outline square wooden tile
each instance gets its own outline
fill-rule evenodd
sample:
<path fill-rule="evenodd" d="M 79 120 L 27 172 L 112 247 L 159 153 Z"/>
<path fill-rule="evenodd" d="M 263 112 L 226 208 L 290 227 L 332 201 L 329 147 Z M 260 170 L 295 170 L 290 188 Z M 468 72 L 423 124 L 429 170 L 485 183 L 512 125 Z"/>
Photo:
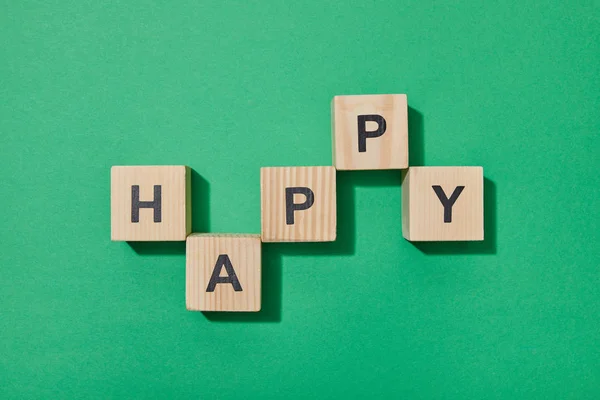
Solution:
<path fill-rule="evenodd" d="M 241 311 L 256 312 L 261 310 L 261 244 L 260 235 L 226 234 L 193 234 L 187 237 L 186 246 L 186 306 L 188 310 L 199 311 Z"/>
<path fill-rule="evenodd" d="M 410 241 L 480 241 L 484 239 L 483 196 L 483 167 L 410 167 L 403 178 L 402 187 L 402 222 L 403 236 Z"/>
<path fill-rule="evenodd" d="M 261 225 L 262 241 L 267 242 L 315 242 L 336 241 L 336 172 L 334 167 L 269 167 L 261 169 Z"/>
<path fill-rule="evenodd" d="M 332 116 L 332 126 L 333 158 L 336 169 L 341 170 L 369 170 L 406 169 L 408 165 L 408 115 L 407 96 L 403 94 L 388 94 L 386 95 L 355 95 L 335 96 L 331 102 Z"/>
<path fill-rule="evenodd" d="M 189 167 L 183 166 L 112 166 L 111 171 L 111 240 L 116 241 L 184 241 L 191 230 L 191 171 Z"/>

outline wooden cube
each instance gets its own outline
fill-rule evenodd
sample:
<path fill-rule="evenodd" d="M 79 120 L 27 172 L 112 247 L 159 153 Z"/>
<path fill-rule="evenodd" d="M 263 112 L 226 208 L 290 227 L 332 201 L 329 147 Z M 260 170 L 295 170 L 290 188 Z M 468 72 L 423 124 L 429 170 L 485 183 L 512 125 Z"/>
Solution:
<path fill-rule="evenodd" d="M 336 172 L 334 167 L 269 167 L 261 169 L 261 223 L 262 241 L 267 242 L 317 242 L 336 241 Z"/>
<path fill-rule="evenodd" d="M 484 239 L 483 196 L 483 167 L 410 167 L 405 174 L 402 185 L 402 228 L 404 238 L 411 241 L 480 241 Z"/>
<path fill-rule="evenodd" d="M 261 310 L 261 244 L 260 235 L 224 234 L 193 234 L 187 237 L 186 246 L 186 306 L 188 310 L 199 311 L 245 311 L 256 312 Z"/>
<path fill-rule="evenodd" d="M 334 165 L 339 170 L 370 170 L 403 169 L 408 168 L 408 115 L 407 96 L 403 94 L 390 94 L 386 95 L 367 95 L 335 96 L 331 102 L 332 114 L 332 142 Z"/>
<path fill-rule="evenodd" d="M 191 230 L 191 171 L 189 167 L 183 166 L 113 166 L 111 170 L 111 240 L 116 241 L 184 241 Z"/>

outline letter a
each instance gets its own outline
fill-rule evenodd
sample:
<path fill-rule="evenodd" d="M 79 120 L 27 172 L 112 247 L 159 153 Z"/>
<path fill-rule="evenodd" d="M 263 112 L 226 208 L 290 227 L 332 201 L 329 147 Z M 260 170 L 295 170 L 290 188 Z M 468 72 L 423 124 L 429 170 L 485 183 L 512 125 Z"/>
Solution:
<path fill-rule="evenodd" d="M 235 292 L 243 290 L 234 270 L 231 262 L 227 254 L 220 254 L 217 260 L 210 280 L 207 288 L 205 292 L 214 292 L 216 285 L 222 283 L 231 283 Z M 223 265 L 225 268 L 228 276 L 222 278 L 220 275 Z"/>

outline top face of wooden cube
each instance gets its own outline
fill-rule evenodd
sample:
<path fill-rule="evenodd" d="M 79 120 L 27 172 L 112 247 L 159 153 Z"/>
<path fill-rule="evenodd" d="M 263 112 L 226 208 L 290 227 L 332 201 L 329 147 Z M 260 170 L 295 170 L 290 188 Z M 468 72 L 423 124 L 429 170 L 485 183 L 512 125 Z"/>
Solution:
<path fill-rule="evenodd" d="M 193 234 L 187 237 L 186 246 L 186 306 L 188 310 L 205 311 L 239 311 L 256 312 L 261 310 L 261 244 L 260 235 L 226 234 Z"/>
<path fill-rule="evenodd" d="M 111 240 L 116 241 L 184 241 L 191 230 L 191 178 L 190 168 L 183 166 L 114 166 L 111 170 Z"/>
<path fill-rule="evenodd" d="M 262 241 L 267 242 L 313 242 L 334 241 L 336 237 L 336 176 L 334 167 L 271 167 L 261 169 L 261 221 Z"/>
<path fill-rule="evenodd" d="M 403 94 L 389 94 L 387 95 L 367 95 L 335 96 L 332 101 L 332 133 L 334 166 L 339 170 L 365 170 L 404 169 L 408 167 L 408 119 L 407 96 Z"/>
<path fill-rule="evenodd" d="M 412 167 L 407 171 L 402 184 L 402 212 L 403 234 L 406 239 L 413 241 L 475 241 L 484 239 L 483 196 L 483 167 Z"/>

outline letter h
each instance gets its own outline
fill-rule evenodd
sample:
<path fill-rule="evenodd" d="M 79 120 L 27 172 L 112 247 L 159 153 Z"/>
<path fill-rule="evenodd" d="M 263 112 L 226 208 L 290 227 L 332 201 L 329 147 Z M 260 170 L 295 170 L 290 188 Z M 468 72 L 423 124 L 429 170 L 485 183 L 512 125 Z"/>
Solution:
<path fill-rule="evenodd" d="M 154 223 L 160 223 L 162 215 L 161 210 L 162 205 L 161 198 L 161 185 L 154 185 L 154 201 L 139 201 L 139 185 L 132 185 L 131 190 L 132 194 L 131 211 L 131 223 L 139 223 L 139 212 L 140 208 L 154 208 Z"/>

